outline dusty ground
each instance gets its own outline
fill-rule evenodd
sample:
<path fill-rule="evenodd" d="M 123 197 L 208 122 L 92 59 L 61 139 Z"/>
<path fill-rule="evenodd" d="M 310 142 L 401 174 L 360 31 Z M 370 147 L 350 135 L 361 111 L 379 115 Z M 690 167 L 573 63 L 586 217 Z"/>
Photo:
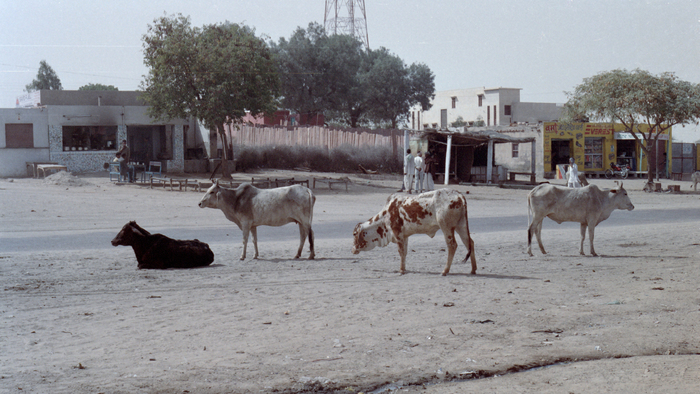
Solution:
<path fill-rule="evenodd" d="M 412 236 L 406 275 L 398 275 L 398 255 L 395 245 L 356 255 L 350 253 L 352 226 L 378 212 L 388 196 L 401 185 L 393 179 L 365 179 L 352 176 L 351 190 L 318 188 L 314 217 L 317 260 L 291 260 L 298 242 L 296 226 L 289 225 L 272 232 L 260 231 L 260 259 L 240 261 L 240 231 L 217 210 L 196 207 L 202 193 L 153 190 L 136 185 L 114 185 L 102 174 L 49 181 L 30 179 L 0 180 L 0 393 L 126 393 L 407 392 L 411 393 L 520 392 L 584 393 L 597 392 L 651 392 L 696 393 L 700 387 L 700 249 L 698 238 L 700 194 L 689 193 L 689 183 L 681 181 L 683 195 L 641 193 L 642 180 L 625 181 L 636 210 L 616 212 L 595 231 L 598 257 L 578 256 L 578 225 L 545 223 L 543 233 L 548 255 L 526 256 L 526 190 L 491 187 L 455 186 L 468 193 L 469 209 L 479 271 L 472 277 L 466 264 L 454 263 L 450 276 L 440 277 L 446 254 L 442 237 Z M 139 271 L 131 248 L 110 246 L 109 241 L 129 219 L 152 231 L 209 242 L 216 256 L 213 266 L 194 270 Z M 253 176 L 283 177 L 291 174 L 277 171 Z M 595 179 L 594 183 L 610 188 L 613 182 Z M 297 179 L 314 175 L 295 172 Z M 467 251 L 460 245 L 458 257 Z"/>

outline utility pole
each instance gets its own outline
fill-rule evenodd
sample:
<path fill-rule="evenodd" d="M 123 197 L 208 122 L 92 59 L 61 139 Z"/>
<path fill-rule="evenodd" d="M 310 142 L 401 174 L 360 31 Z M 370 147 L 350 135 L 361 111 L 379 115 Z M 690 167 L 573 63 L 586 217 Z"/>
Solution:
<path fill-rule="evenodd" d="M 369 44 L 365 4 L 365 0 L 325 0 L 324 29 L 328 35 L 343 34 L 354 36 L 365 45 L 365 49 L 369 50 Z"/>

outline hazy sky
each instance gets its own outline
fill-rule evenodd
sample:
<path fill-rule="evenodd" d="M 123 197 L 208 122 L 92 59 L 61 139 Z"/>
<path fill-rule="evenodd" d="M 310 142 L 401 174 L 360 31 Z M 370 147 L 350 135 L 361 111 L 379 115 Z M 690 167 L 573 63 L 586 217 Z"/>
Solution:
<path fill-rule="evenodd" d="M 566 102 L 564 91 L 570 91 L 585 78 L 602 71 L 640 68 L 655 73 L 671 71 L 684 80 L 700 84 L 700 1 L 694 0 L 413 0 L 365 0 L 370 48 L 386 47 L 409 64 L 415 62 L 426 63 L 434 73 L 437 91 L 481 86 L 522 88 L 521 102 Z M 306 28 L 310 22 L 323 23 L 325 0 L 205 0 L 138 0 L 72 0 L 68 1 L 0 0 L 0 108 L 14 108 L 16 99 L 36 75 L 40 60 L 46 60 L 58 74 L 64 89 L 73 90 L 88 83 L 115 85 L 121 90 L 136 90 L 146 71 L 143 62 L 141 37 L 156 17 L 178 13 L 189 16 L 194 26 L 228 21 L 246 24 L 274 41 L 290 36 L 297 27 Z M 696 127 L 674 128 L 674 136 L 685 141 L 700 140 L 700 133 Z"/>

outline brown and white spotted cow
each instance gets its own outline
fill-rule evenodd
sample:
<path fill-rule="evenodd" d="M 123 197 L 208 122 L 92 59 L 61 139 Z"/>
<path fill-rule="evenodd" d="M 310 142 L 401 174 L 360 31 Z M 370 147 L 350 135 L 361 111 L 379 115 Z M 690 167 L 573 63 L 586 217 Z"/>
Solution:
<path fill-rule="evenodd" d="M 467 210 L 467 202 L 465 196 L 457 191 L 448 189 L 440 189 L 415 196 L 391 195 L 382 211 L 367 221 L 356 226 L 353 232 L 354 241 L 352 253 L 357 254 L 361 251 L 368 251 L 377 246 L 386 246 L 391 242 L 397 243 L 401 260 L 400 271 L 402 275 L 406 272 L 405 267 L 406 256 L 408 249 L 408 237 L 414 234 L 426 234 L 432 238 L 439 229 L 443 232 L 448 249 L 447 263 L 441 275 L 448 274 L 458 245 L 455 236 L 455 231 L 468 249 L 464 262 L 471 257 L 471 274 L 475 274 L 477 268 L 474 250 L 474 244 L 469 232 Z"/>

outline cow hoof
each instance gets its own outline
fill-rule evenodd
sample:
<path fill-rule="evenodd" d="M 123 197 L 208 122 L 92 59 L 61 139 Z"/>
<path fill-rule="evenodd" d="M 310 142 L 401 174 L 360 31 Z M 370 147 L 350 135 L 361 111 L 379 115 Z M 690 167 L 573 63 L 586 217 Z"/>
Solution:
<path fill-rule="evenodd" d="M 598 257 L 598 255 L 597 254 L 593 252 L 592 254 L 591 252 L 591 256 Z"/>
<path fill-rule="evenodd" d="M 316 255 L 310 255 L 308 259 L 310 260 L 314 260 L 315 256 Z"/>
<path fill-rule="evenodd" d="M 448 272 L 443 271 L 441 275 L 444 276 L 446 276 Z"/>
<path fill-rule="evenodd" d="M 585 256 L 585 253 L 584 252 L 580 252 L 580 255 Z M 593 255 L 595 255 L 594 253 Z"/>
<path fill-rule="evenodd" d="M 473 275 L 475 275 L 476 274 L 476 270 L 472 270 L 470 274 Z"/>
<path fill-rule="evenodd" d="M 400 274 L 403 275 L 407 272 L 404 270 L 400 270 Z"/>

